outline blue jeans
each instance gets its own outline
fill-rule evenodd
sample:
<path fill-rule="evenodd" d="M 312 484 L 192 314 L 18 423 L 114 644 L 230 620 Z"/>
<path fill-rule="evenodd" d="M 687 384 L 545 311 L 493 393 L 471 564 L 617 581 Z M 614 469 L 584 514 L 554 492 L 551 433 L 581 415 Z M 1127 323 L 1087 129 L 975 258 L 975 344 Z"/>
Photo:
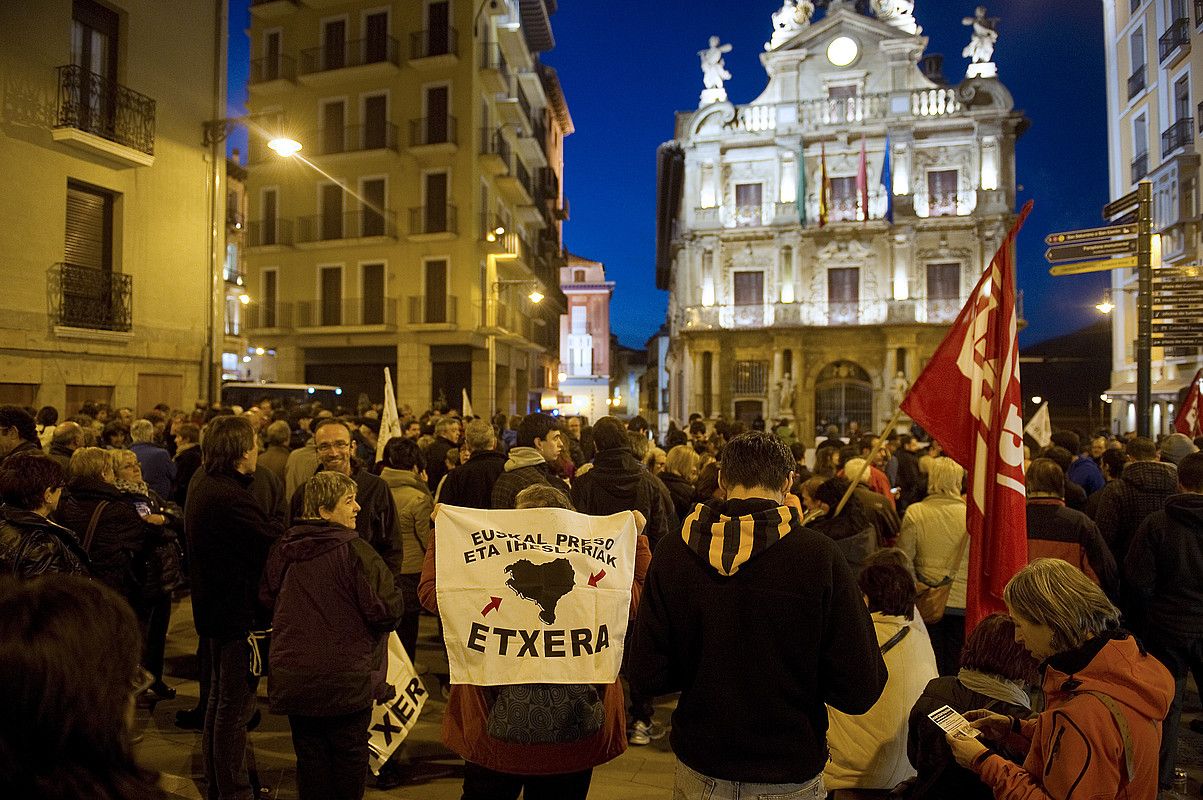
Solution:
<path fill-rule="evenodd" d="M 673 800 L 823 800 L 827 797 L 821 773 L 805 783 L 775 784 L 728 781 L 709 777 L 695 771 L 678 761 L 676 769 Z"/>

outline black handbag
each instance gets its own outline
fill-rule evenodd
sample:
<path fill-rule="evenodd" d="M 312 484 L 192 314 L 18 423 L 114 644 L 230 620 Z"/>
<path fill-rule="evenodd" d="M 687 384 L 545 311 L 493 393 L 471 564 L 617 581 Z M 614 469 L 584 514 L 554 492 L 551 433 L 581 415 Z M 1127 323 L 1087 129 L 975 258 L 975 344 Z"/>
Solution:
<path fill-rule="evenodd" d="M 489 736 L 502 741 L 524 744 L 546 744 L 576 742 L 595 734 L 604 725 L 605 711 L 599 689 L 592 684 L 517 684 L 496 687 L 496 696 L 488 715 L 486 729 Z"/>

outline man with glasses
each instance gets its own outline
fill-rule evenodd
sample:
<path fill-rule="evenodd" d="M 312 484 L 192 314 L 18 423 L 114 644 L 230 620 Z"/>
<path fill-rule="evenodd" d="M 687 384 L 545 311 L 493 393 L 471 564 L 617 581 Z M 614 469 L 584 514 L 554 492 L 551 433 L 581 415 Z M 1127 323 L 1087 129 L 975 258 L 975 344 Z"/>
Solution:
<path fill-rule="evenodd" d="M 372 546 L 388 565 L 395 578 L 400 575 L 402 563 L 402 537 L 391 492 L 383 480 L 366 469 L 353 455 L 351 431 L 345 423 L 335 418 L 325 418 L 318 421 L 313 430 L 313 441 L 318 457 L 319 465 L 317 471 L 333 471 L 352 477 L 358 488 L 356 499 L 361 508 L 356 520 L 356 529 L 362 538 Z M 292 494 L 290 506 L 290 524 L 302 516 L 304 488 L 303 484 Z"/>

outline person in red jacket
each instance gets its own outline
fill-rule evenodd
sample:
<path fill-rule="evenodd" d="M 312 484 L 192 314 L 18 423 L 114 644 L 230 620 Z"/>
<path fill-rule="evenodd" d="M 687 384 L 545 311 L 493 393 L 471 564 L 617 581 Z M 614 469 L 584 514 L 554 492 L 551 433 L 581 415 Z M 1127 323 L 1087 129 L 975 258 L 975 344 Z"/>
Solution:
<path fill-rule="evenodd" d="M 1169 673 L 1133 636 L 1119 627 L 1119 612 L 1102 591 L 1077 568 L 1062 560 L 1041 558 L 1019 571 L 1005 587 L 1004 599 L 1016 626 L 1016 637 L 1042 664 L 1045 711 L 1025 721 L 983 710 L 968 712 L 965 716 L 981 734 L 979 739 L 949 734 L 947 739 L 958 764 L 974 771 L 993 790 L 996 800 L 1026 800 L 1115 797 L 1119 800 L 1153 800 L 1158 794 L 1158 758 L 1162 722 L 1169 710 L 1176 686 Z M 1003 745 L 1012 752 L 1028 752 L 1022 767 L 991 750 L 981 739 Z"/>

